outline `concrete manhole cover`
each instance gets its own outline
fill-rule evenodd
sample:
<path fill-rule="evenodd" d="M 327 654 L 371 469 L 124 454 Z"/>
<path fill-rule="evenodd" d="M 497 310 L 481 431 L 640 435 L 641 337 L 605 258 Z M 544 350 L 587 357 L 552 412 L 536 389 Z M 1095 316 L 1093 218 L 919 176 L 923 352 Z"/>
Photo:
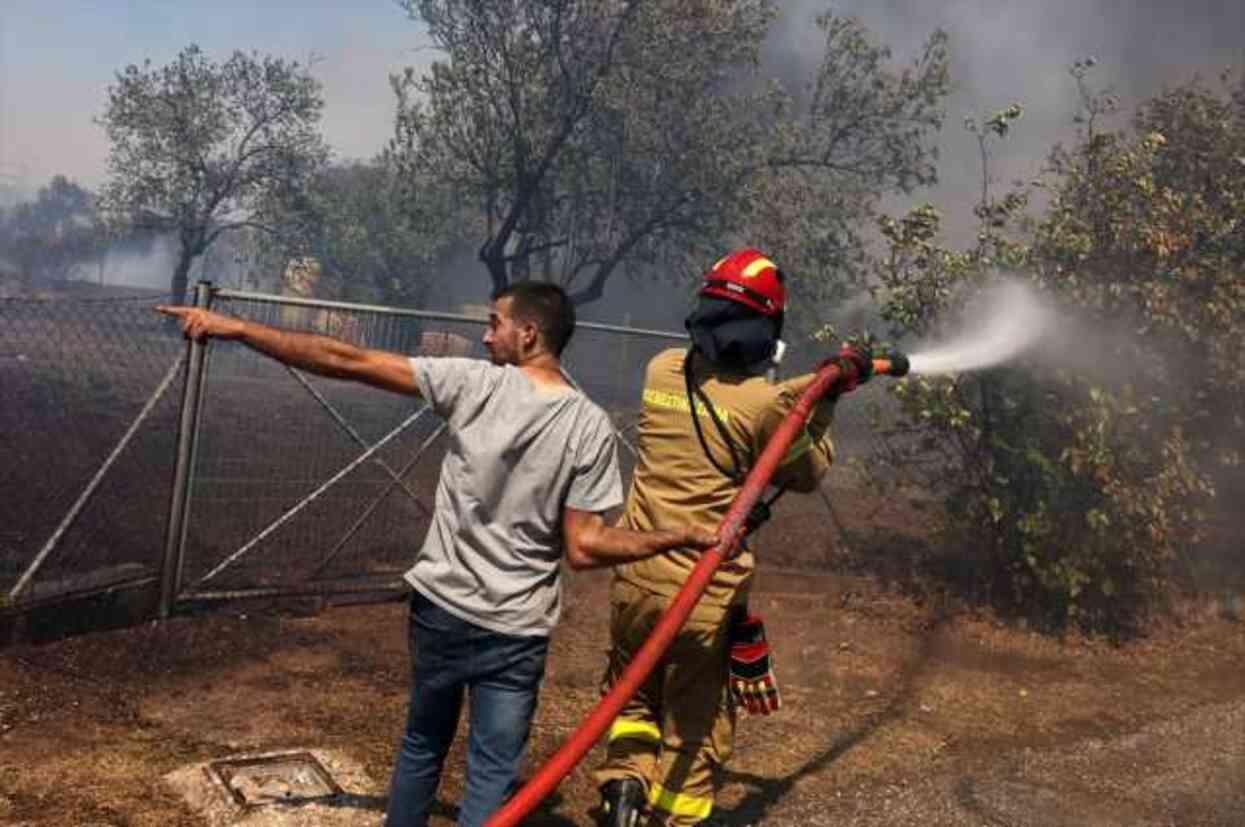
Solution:
<path fill-rule="evenodd" d="M 208 763 L 206 771 L 221 782 L 237 804 L 245 808 L 281 803 L 289 804 L 319 801 L 341 795 L 343 791 L 316 757 L 307 751 L 248 758 L 228 759 Z"/>

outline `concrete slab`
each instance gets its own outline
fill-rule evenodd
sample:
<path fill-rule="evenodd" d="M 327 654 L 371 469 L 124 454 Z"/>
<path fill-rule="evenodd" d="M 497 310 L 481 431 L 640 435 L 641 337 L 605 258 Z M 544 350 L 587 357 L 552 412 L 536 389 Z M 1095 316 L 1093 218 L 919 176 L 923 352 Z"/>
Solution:
<path fill-rule="evenodd" d="M 311 748 L 228 756 L 183 767 L 164 776 L 163 781 L 180 794 L 190 808 L 204 819 L 207 827 L 319 827 L 346 827 L 350 825 L 379 825 L 383 824 L 386 789 L 367 775 L 358 764 L 340 752 Z M 296 759 L 300 754 L 310 757 L 322 770 L 312 769 L 312 762 Z"/>

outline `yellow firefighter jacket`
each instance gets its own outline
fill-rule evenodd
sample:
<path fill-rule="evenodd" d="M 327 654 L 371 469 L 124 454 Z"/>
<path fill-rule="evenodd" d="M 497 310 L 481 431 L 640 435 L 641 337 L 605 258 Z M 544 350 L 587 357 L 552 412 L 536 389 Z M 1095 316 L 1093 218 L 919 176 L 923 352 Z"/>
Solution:
<path fill-rule="evenodd" d="M 656 355 L 647 366 L 639 431 L 639 455 L 621 524 L 637 531 L 670 528 L 691 523 L 712 531 L 718 526 L 742 486 L 721 473 L 705 455 L 692 424 L 683 370 L 685 349 L 670 349 Z M 811 377 L 807 375 L 772 384 L 762 375 L 722 373 L 702 357 L 696 358 L 694 376 L 733 439 L 745 472 L 751 468 Z M 834 458 L 829 429 L 834 401 L 826 399 L 814 410 L 803 434 L 793 445 L 771 483 L 811 492 Z M 618 578 L 663 596 L 674 596 L 700 557 L 699 550 L 677 549 L 614 569 Z M 699 605 L 723 610 L 746 602 L 755 561 L 751 549 L 720 565 Z M 698 396 L 695 403 L 704 439 L 720 465 L 731 471 L 731 453 Z"/>

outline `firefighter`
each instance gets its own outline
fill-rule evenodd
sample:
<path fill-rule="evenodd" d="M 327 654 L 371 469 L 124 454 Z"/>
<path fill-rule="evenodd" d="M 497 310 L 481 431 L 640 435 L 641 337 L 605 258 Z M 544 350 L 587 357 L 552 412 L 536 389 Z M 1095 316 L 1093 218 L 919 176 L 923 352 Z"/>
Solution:
<path fill-rule="evenodd" d="M 705 276 L 697 305 L 685 323 L 693 343 L 689 349 L 669 349 L 655 356 L 647 366 L 639 431 L 638 459 L 621 524 L 639 530 L 684 521 L 711 531 L 721 522 L 747 474 L 810 377 L 805 375 L 777 384 L 766 377 L 780 354 L 786 295 L 783 272 L 761 251 L 746 247 L 719 260 Z M 782 705 L 761 620 L 747 611 L 755 558 L 744 542 L 738 554 L 722 563 L 690 617 L 656 668 L 610 726 L 606 758 L 595 775 L 600 788 L 603 825 L 633 827 L 647 813 L 659 824 L 680 825 L 701 823 L 711 817 L 718 772 L 732 751 L 737 708 L 767 716 Z M 611 648 L 602 691 L 617 679 L 700 558 L 698 549 L 679 548 L 616 568 L 611 585 Z M 826 396 L 816 407 L 771 482 L 779 490 L 814 491 L 834 457 L 829 433 L 834 399 Z M 868 378 L 872 365 L 867 351 L 846 346 L 837 357 L 847 378 L 843 391 Z"/>

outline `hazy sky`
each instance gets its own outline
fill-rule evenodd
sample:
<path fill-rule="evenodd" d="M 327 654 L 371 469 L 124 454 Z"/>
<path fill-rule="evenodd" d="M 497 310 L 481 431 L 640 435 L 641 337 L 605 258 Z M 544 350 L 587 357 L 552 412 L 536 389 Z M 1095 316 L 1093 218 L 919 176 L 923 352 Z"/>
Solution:
<path fill-rule="evenodd" d="M 101 129 L 93 123 L 115 71 L 130 63 L 166 63 L 189 42 L 198 42 L 212 58 L 224 59 L 232 49 L 258 50 L 301 60 L 316 58 L 314 72 L 325 85 L 324 135 L 341 157 L 371 157 L 391 133 L 393 100 L 386 76 L 406 65 L 421 65 L 433 58 L 420 29 L 391 0 L 302 0 L 188 2 L 184 0 L 120 2 L 70 2 L 66 0 L 0 0 L 0 191 L 19 187 L 30 193 L 61 172 L 92 188 L 102 181 L 108 152 Z M 934 26 L 950 32 L 956 93 L 949 102 L 947 125 L 941 138 L 943 184 L 934 192 L 888 203 L 894 209 L 931 197 L 948 208 L 951 227 L 967 228 L 978 183 L 974 143 L 961 129 L 962 118 L 1021 102 L 1027 111 L 1014 136 L 998 148 L 1000 180 L 1032 176 L 1054 139 L 1070 139 L 1075 89 L 1065 69 L 1074 59 L 1091 55 L 1098 59 L 1097 78 L 1114 84 L 1127 105 L 1198 72 L 1210 77 L 1226 66 L 1245 64 L 1245 0 L 843 0 L 835 9 L 858 15 L 906 60 Z M 812 66 L 821 46 L 810 18 L 826 4 L 809 0 L 786 0 L 784 21 L 777 27 L 767 50 L 768 61 L 783 74 L 795 76 Z"/>
<path fill-rule="evenodd" d="M 52 174 L 64 173 L 88 185 L 98 185 L 104 174 L 108 149 L 101 129 L 91 120 L 101 112 L 106 90 L 117 70 L 148 58 L 157 65 L 169 62 L 187 44 L 197 41 L 212 59 L 225 60 L 233 49 L 256 50 L 303 61 L 315 56 L 314 74 L 325 84 L 324 134 L 341 156 L 371 157 L 391 132 L 393 96 L 387 82 L 388 73 L 431 59 L 419 29 L 394 3 L 383 0 L 307 0 L 217 1 L 153 0 L 94 2 L 59 0 L 0 0 L 0 173 L 24 179 L 27 189 L 38 189 Z"/>

